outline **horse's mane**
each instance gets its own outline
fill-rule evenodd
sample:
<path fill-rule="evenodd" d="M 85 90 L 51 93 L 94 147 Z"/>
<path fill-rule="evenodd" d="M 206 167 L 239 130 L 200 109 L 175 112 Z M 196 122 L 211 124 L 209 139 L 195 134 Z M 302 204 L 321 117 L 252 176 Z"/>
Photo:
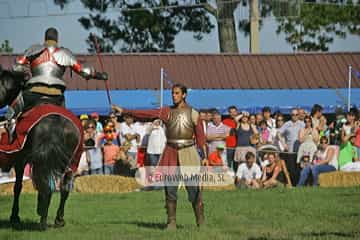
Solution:
<path fill-rule="evenodd" d="M 20 92 L 23 80 L 23 78 L 24 77 L 15 75 L 12 71 L 7 70 L 3 70 L 0 66 L 0 108 L 2 108 L 5 106 L 10 104 L 15 98 L 18 94 Z"/>

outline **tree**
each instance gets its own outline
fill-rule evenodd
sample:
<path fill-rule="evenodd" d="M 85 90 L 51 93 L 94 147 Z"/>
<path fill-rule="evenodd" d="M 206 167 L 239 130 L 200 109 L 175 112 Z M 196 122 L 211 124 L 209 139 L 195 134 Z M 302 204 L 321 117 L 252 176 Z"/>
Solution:
<path fill-rule="evenodd" d="M 230 1 L 216 0 L 214 4 L 210 4 L 209 0 L 196 0 L 187 5 L 188 0 L 146 0 L 139 2 L 127 0 L 110 0 L 106 1 L 92 0 L 81 0 L 84 6 L 97 14 L 91 14 L 87 17 L 82 17 L 78 20 L 86 30 L 96 29 L 101 32 L 102 37 L 98 37 L 102 50 L 106 52 L 113 52 L 115 46 L 121 45 L 120 50 L 124 52 L 141 52 L 174 51 L 174 40 L 176 35 L 181 31 L 189 31 L 194 32 L 195 39 L 201 40 L 203 35 L 211 32 L 214 27 L 210 21 L 210 14 L 216 19 L 218 29 L 220 52 L 240 52 L 237 44 L 234 12 L 240 2 L 245 7 L 248 0 L 236 0 Z M 118 19 L 114 20 L 105 17 L 104 15 L 110 7 L 126 10 L 120 12 Z M 72 0 L 54 0 L 54 2 L 62 8 Z M 89 35 L 87 42 L 90 47 L 88 51 L 94 51 L 94 46 L 93 41 Z M 250 21 L 246 21 L 240 29 L 247 30 L 247 23 L 250 27 Z M 252 21 L 253 29 L 257 28 L 259 19 Z M 256 4 L 258 0 L 250 0 Z"/>
<path fill-rule="evenodd" d="M 236 35 L 234 12 L 240 3 L 242 7 L 251 6 L 248 19 L 239 21 L 239 30 L 247 36 L 251 33 L 251 48 L 251 52 L 257 51 L 259 30 L 264 22 L 260 19 L 274 14 L 279 24 L 276 33 L 285 33 L 287 42 L 297 51 L 327 51 L 334 38 L 334 34 L 342 38 L 346 37 L 345 29 L 354 34 L 360 34 L 360 22 L 359 6 L 353 6 L 351 0 L 345 5 L 337 5 L 332 3 L 341 3 L 345 0 L 332 0 L 330 4 L 318 4 L 313 2 L 316 0 L 307 0 L 300 5 L 301 0 L 262 0 L 259 5 L 259 13 L 255 10 L 258 0 L 234 0 L 230 1 L 216 0 L 211 5 L 209 0 L 194 0 L 199 2 L 186 4 L 188 0 L 144 0 L 140 1 L 124 0 L 81 0 L 84 6 L 93 12 L 86 17 L 82 17 L 78 20 L 86 30 L 101 32 L 98 38 L 102 52 L 113 52 L 119 50 L 125 52 L 173 52 L 175 48 L 174 43 L 175 36 L 181 31 L 192 31 L 196 40 L 202 39 L 203 35 L 211 32 L 214 27 L 210 20 L 210 14 L 216 19 L 219 37 L 220 52 L 239 52 Z M 110 19 L 104 15 L 110 8 L 117 9 L 122 9 L 116 19 Z M 63 8 L 63 6 L 73 0 L 54 0 L 55 4 Z M 89 35 L 88 39 L 89 51 L 94 51 L 93 41 Z"/>
<path fill-rule="evenodd" d="M 293 46 L 294 51 L 329 51 L 329 46 L 334 40 L 334 35 L 335 35 L 341 38 L 345 38 L 347 33 L 346 30 L 353 34 L 360 35 L 360 6 L 354 6 L 350 0 L 345 4 L 340 4 L 341 0 L 336 4 L 323 4 L 303 3 L 301 6 L 301 12 L 299 18 L 278 18 L 279 25 L 277 29 L 277 34 L 282 32 L 286 34 L 286 41 Z"/>
<path fill-rule="evenodd" d="M 5 40 L 2 44 L 1 42 L 0 51 L 0 53 L 11 53 L 13 52 L 13 48 L 10 45 L 9 40 Z"/>
<path fill-rule="evenodd" d="M 97 36 L 102 52 L 113 52 L 117 50 L 124 52 L 174 52 L 175 48 L 174 44 L 175 36 L 181 31 L 189 31 L 194 33 L 194 39 L 201 40 L 204 34 L 211 32 L 214 26 L 210 23 L 210 18 L 205 9 L 197 7 L 181 7 L 176 0 L 172 2 L 167 0 L 160 1 L 150 0 L 146 0 L 141 3 L 135 1 L 125 0 L 112 0 L 106 1 L 86 0 L 82 0 L 84 7 L 89 9 L 93 12 L 87 17 L 82 17 L 78 20 L 86 30 L 97 30 L 101 36 Z M 111 19 L 104 15 L 110 8 L 123 9 L 116 19 Z M 94 45 L 93 40 L 89 34 L 87 41 L 90 47 L 88 51 L 94 51 Z M 65 2 L 58 0 L 55 3 L 61 6 Z M 163 6 L 168 6 L 165 8 L 160 8 Z"/>

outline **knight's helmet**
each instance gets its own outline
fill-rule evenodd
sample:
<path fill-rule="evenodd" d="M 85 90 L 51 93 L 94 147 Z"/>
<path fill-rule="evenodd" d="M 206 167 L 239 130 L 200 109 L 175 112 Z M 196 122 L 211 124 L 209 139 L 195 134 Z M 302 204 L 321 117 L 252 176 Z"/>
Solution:
<path fill-rule="evenodd" d="M 45 41 L 50 41 L 48 40 L 58 42 L 58 32 L 55 28 L 51 27 L 49 28 L 45 31 Z"/>

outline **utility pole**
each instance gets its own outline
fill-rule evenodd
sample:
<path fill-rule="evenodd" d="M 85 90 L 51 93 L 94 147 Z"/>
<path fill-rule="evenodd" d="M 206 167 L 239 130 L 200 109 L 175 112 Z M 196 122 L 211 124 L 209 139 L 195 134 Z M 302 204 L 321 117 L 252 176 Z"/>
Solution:
<path fill-rule="evenodd" d="M 250 49 L 250 53 L 258 53 L 260 52 L 259 45 L 259 9 L 258 0 L 250 0 Z"/>

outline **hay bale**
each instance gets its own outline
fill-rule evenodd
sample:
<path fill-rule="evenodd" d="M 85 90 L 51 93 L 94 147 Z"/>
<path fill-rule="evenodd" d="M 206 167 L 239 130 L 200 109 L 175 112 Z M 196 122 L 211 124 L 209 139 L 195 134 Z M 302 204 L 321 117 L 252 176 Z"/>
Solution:
<path fill-rule="evenodd" d="M 324 173 L 320 174 L 319 177 L 319 183 L 321 187 L 343 187 L 360 186 L 360 172 L 347 172 L 335 171 L 337 172 Z"/>
<path fill-rule="evenodd" d="M 89 176 L 84 176 L 75 178 L 74 190 L 75 192 L 88 193 L 110 193 L 129 192 L 133 191 L 141 187 L 134 178 L 114 175 L 93 175 Z"/>
<path fill-rule="evenodd" d="M 13 191 L 14 183 L 5 183 L 0 185 L 0 195 L 12 195 L 13 193 Z M 31 180 L 25 180 L 27 181 L 23 181 L 22 193 L 33 193 L 37 191 L 34 188 Z"/>

